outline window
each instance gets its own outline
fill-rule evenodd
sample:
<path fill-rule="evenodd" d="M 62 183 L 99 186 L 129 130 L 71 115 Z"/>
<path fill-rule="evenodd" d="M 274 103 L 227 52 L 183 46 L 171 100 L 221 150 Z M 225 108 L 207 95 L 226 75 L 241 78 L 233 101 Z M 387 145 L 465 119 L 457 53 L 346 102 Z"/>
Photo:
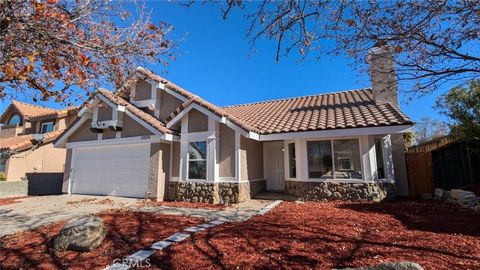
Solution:
<path fill-rule="evenodd" d="M 357 179 L 362 178 L 361 167 L 360 155 L 359 150 L 359 141 L 355 139 L 349 140 L 334 140 L 333 142 L 335 165 L 335 178 L 348 179 Z"/>
<path fill-rule="evenodd" d="M 189 142 L 188 165 L 188 179 L 206 179 L 207 169 L 207 158 L 206 141 L 202 141 L 198 142 Z"/>
<path fill-rule="evenodd" d="M 295 143 L 291 143 L 289 144 L 288 144 L 289 162 L 289 174 L 290 178 L 296 178 L 296 164 L 295 147 Z"/>
<path fill-rule="evenodd" d="M 6 163 L 7 159 L 0 159 L 0 172 L 5 172 L 6 168 Z"/>
<path fill-rule="evenodd" d="M 17 114 L 13 115 L 10 119 L 9 124 L 12 125 L 19 125 L 21 121 L 21 119 L 19 115 Z"/>
<path fill-rule="evenodd" d="M 332 178 L 332 173 L 333 169 L 332 162 L 332 156 L 331 141 L 312 141 L 307 143 L 308 163 L 308 168 L 309 178 Z"/>
<path fill-rule="evenodd" d="M 350 139 L 348 140 L 337 140 L 313 141 L 307 142 L 308 168 L 309 178 L 342 179 L 362 179 L 361 163 L 359 147 L 359 141 L 356 139 Z"/>
<path fill-rule="evenodd" d="M 375 147 L 377 166 L 377 177 L 380 179 L 385 179 L 386 177 L 385 171 L 384 152 L 383 142 L 382 139 L 376 139 L 375 142 Z"/>
<path fill-rule="evenodd" d="M 48 123 L 43 123 L 41 126 L 40 134 L 41 133 L 47 133 L 53 131 L 53 126 L 54 128 L 53 122 L 46 122 Z"/>

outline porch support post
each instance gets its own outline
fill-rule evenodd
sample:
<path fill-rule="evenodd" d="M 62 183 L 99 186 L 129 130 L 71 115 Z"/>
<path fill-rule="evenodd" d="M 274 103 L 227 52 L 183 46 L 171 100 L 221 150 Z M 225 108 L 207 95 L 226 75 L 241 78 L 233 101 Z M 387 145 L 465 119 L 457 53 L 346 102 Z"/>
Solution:
<path fill-rule="evenodd" d="M 372 181 L 376 179 L 377 171 L 376 155 L 374 139 L 370 136 L 366 135 L 359 138 L 360 142 L 361 156 L 362 163 L 363 179 L 366 181 Z"/>
<path fill-rule="evenodd" d="M 386 175 L 387 179 L 392 180 L 396 179 L 395 178 L 394 171 L 393 158 L 392 149 L 391 136 L 387 134 L 382 140 L 383 145 L 385 153 L 386 169 Z"/>
<path fill-rule="evenodd" d="M 235 131 L 235 177 L 237 182 L 240 182 L 241 180 L 241 148 L 240 150 L 241 144 L 241 135 L 239 132 Z"/>
<path fill-rule="evenodd" d="M 180 168 L 179 176 L 179 180 L 182 181 L 186 181 L 188 177 L 187 164 L 188 146 L 188 142 L 184 140 L 181 139 L 180 144 L 180 159 L 179 170 Z M 188 114 L 182 118 L 181 127 L 181 134 L 185 134 L 188 133 Z"/>

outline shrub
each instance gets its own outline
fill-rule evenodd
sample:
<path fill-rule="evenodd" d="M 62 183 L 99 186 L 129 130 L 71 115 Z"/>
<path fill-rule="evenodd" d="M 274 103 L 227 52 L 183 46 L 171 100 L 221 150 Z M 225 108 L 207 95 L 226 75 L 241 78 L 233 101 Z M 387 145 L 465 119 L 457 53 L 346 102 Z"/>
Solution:
<path fill-rule="evenodd" d="M 6 181 L 6 176 L 4 172 L 0 172 L 0 181 Z"/>

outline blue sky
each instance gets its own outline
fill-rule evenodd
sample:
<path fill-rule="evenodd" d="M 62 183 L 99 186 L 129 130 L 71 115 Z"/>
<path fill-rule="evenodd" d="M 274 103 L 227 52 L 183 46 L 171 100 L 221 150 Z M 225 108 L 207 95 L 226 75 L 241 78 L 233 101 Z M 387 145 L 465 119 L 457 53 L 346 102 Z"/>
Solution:
<path fill-rule="evenodd" d="M 348 58 L 342 57 L 330 58 L 326 57 L 318 61 L 313 60 L 297 63 L 296 57 L 282 58 L 279 63 L 275 63 L 275 43 L 268 41 L 260 42 L 253 53 L 245 36 L 247 24 L 240 13 L 232 13 L 228 20 L 223 20 L 218 6 L 202 5 L 187 8 L 174 3 L 162 1 L 149 1 L 146 6 L 153 9 L 152 18 L 154 22 L 165 21 L 173 25 L 175 29 L 171 37 L 180 41 L 177 60 L 173 61 L 168 68 L 153 66 L 148 67 L 175 83 L 215 104 L 220 106 L 274 99 L 361 88 L 370 86 L 370 79 L 367 73 L 353 69 Z M 427 116 L 438 119 L 445 119 L 432 108 L 438 93 L 421 98 L 415 98 L 413 102 L 407 102 L 408 97 L 400 93 L 401 109 L 415 121 Z M 11 101 L 7 99 L 0 104 L 2 112 Z M 40 104 L 59 108 L 52 101 Z M 28 97 L 18 97 L 18 99 L 31 102 Z"/>

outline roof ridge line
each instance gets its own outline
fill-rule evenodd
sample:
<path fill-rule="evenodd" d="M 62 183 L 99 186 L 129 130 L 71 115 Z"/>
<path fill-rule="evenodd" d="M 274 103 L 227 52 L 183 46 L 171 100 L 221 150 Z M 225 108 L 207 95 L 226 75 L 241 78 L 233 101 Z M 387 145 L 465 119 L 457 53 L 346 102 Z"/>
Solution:
<path fill-rule="evenodd" d="M 360 88 L 345 90 L 328 92 L 324 93 L 313 94 L 301 96 L 283 98 L 273 99 L 269 100 L 252 102 L 246 103 L 229 105 L 221 107 L 222 108 L 228 108 L 244 106 L 260 104 L 272 102 L 283 101 L 293 100 L 296 99 L 312 97 L 319 96 L 334 94 L 345 93 L 349 92 L 360 91 L 371 90 L 371 87 L 363 87 L 365 88 Z"/>

